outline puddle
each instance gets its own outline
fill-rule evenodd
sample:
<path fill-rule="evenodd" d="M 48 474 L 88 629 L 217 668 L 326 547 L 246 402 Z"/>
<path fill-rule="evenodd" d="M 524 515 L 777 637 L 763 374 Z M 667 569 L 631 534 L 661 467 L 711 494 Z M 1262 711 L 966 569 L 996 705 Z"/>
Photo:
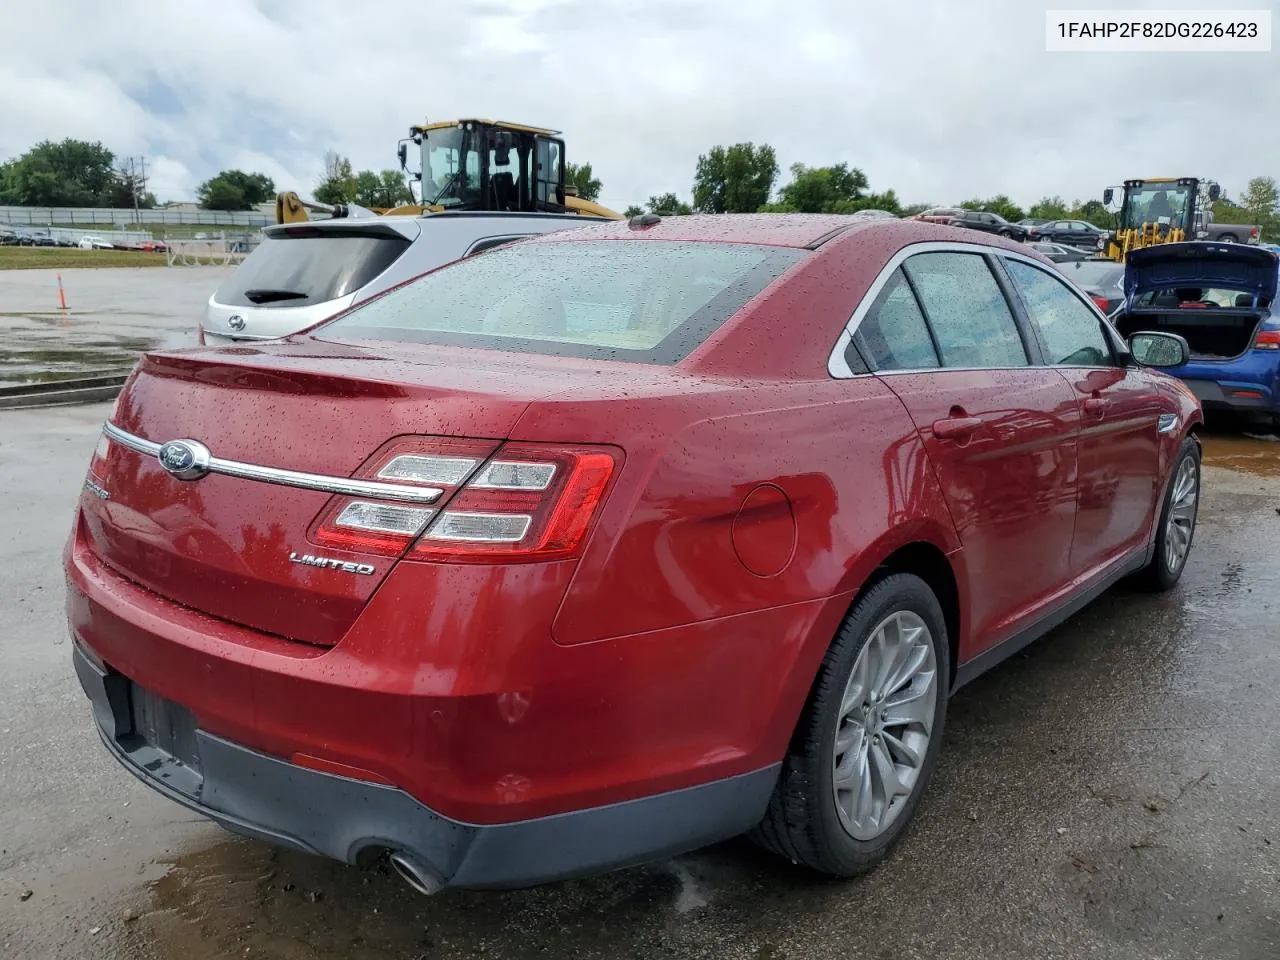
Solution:
<path fill-rule="evenodd" d="M 0 385 L 45 382 L 102 373 L 128 372 L 140 354 L 150 349 L 195 346 L 195 333 L 186 331 L 133 331 L 85 321 L 74 316 L 39 314 L 7 319 L 0 329 Z"/>
<path fill-rule="evenodd" d="M 1275 478 L 1280 477 L 1280 438 L 1269 434 L 1233 434 L 1222 432 L 1202 435 L 1203 451 L 1203 462 L 1208 465 L 1225 468 L 1260 477 Z"/>

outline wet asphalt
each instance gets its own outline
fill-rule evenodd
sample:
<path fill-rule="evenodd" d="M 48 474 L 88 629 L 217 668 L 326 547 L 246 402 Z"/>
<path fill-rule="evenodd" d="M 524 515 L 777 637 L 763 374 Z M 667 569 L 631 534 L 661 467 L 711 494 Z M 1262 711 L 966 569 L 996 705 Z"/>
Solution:
<path fill-rule="evenodd" d="M 0 846 L 0 958 L 346 958 L 595 957 L 892 958 L 1280 959 L 1280 533 L 1280 440 L 1227 430 L 1208 436 L 1200 526 L 1184 578 L 1175 591 L 1154 597 L 1121 585 L 1038 643 L 958 693 L 951 706 L 939 770 L 912 830 L 887 863 L 855 882 L 824 882 L 739 840 L 662 863 L 511 894 L 452 892 L 422 899 L 382 868 L 361 870 L 236 838 L 150 792 L 106 757 L 71 669 L 59 559 L 88 457 L 109 405 L 0 413 L 0 485 L 12 508 L 0 532 Z M 150 331 L 179 329 L 158 319 L 138 324 Z"/>
<path fill-rule="evenodd" d="M 148 267 L 120 269 L 14 270 L 0 272 L 0 385 L 73 377 L 100 371 L 128 370 L 142 351 L 158 345 L 171 346 L 195 344 L 195 327 L 214 288 L 235 269 L 230 267 Z M 60 275 L 67 309 L 62 309 L 58 285 Z"/>

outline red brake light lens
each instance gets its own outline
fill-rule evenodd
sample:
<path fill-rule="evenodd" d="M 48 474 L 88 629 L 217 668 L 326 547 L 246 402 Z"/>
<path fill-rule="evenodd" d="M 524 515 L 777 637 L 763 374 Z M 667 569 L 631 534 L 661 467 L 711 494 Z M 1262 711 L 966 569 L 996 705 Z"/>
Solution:
<path fill-rule="evenodd" d="M 507 444 L 450 500 L 409 552 L 410 558 L 465 562 L 526 561 L 559 559 L 575 555 L 580 547 L 617 463 L 612 452 L 599 448 L 551 447 L 534 444 Z"/>
<path fill-rule="evenodd" d="M 318 546 L 399 557 L 407 551 L 410 558 L 454 562 L 510 562 L 559 559 L 577 553 L 617 462 L 614 453 L 604 448 L 508 443 L 500 448 L 497 442 L 412 437 L 384 445 L 355 475 L 359 477 L 439 490 L 440 494 L 432 503 L 410 503 L 364 497 L 335 497 L 313 524 L 309 539 Z"/>
<path fill-rule="evenodd" d="M 1263 330 L 1258 333 L 1253 346 L 1258 349 L 1275 350 L 1280 350 L 1280 330 Z"/>
<path fill-rule="evenodd" d="M 1101 295 L 1093 294 L 1089 296 L 1095 304 L 1101 310 L 1105 313 L 1109 310 L 1109 303 L 1106 297 Z"/>

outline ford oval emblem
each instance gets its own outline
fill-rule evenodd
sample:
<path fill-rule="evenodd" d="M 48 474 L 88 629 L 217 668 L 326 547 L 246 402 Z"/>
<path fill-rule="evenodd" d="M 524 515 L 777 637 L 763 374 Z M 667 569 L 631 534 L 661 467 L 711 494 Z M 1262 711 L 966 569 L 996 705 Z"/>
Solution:
<path fill-rule="evenodd" d="M 241 331 L 246 327 L 246 321 L 242 314 L 233 314 L 227 318 L 227 324 L 232 330 Z"/>
<path fill-rule="evenodd" d="M 209 473 L 212 456 L 209 449 L 199 442 L 191 440 L 173 440 L 161 445 L 157 457 L 161 466 L 174 477 L 181 480 L 197 480 Z"/>

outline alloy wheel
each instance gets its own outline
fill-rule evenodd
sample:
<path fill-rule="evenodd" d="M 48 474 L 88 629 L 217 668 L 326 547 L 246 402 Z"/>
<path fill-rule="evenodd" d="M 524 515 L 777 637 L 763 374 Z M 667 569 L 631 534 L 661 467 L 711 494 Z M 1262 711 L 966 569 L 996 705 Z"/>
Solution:
<path fill-rule="evenodd" d="M 1185 561 L 1191 544 L 1197 516 L 1198 496 L 1198 477 L 1195 461 L 1190 457 L 1186 457 L 1181 462 L 1174 480 L 1173 491 L 1165 531 L 1165 561 L 1169 572 L 1177 572 Z"/>
<path fill-rule="evenodd" d="M 832 788 L 841 824 L 852 837 L 864 841 L 875 839 L 886 831 L 900 815 L 919 780 L 929 750 L 937 703 L 937 663 L 930 630 L 919 615 L 902 609 L 881 620 L 859 652 L 843 694 L 835 741 Z"/>

